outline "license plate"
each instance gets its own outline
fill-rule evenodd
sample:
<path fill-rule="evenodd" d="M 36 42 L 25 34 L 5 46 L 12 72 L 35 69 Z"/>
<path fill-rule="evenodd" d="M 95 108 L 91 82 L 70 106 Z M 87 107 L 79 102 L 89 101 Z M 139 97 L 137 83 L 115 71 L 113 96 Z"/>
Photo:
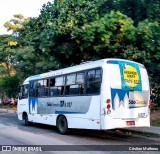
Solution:
<path fill-rule="evenodd" d="M 138 118 L 146 118 L 147 116 L 147 114 L 145 113 L 138 113 Z"/>
<path fill-rule="evenodd" d="M 126 124 L 129 126 L 135 125 L 135 121 L 126 121 Z"/>

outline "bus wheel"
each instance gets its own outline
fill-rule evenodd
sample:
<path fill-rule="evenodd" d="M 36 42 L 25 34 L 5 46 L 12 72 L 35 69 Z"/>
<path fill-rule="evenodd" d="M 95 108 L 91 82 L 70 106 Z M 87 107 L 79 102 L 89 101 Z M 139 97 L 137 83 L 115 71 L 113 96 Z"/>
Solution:
<path fill-rule="evenodd" d="M 68 126 L 67 119 L 63 116 L 59 116 L 57 120 L 56 126 L 59 133 L 63 135 L 67 134 L 68 132 Z"/>
<path fill-rule="evenodd" d="M 28 116 L 26 112 L 23 116 L 24 122 L 27 127 L 30 123 L 28 120 Z"/>

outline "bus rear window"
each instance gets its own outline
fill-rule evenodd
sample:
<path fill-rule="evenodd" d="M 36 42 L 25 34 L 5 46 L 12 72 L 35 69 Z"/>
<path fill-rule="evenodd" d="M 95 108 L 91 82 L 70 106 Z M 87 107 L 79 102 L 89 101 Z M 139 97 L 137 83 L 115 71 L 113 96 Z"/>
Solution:
<path fill-rule="evenodd" d="M 116 64 L 109 64 L 110 76 L 111 87 L 114 88 L 129 90 L 142 91 L 142 87 L 141 74 L 138 64 L 125 61 L 120 61 Z"/>
<path fill-rule="evenodd" d="M 110 64 L 109 67 L 110 76 L 110 80 L 111 88 L 121 89 L 121 77 L 120 72 L 119 65 L 115 64 Z"/>

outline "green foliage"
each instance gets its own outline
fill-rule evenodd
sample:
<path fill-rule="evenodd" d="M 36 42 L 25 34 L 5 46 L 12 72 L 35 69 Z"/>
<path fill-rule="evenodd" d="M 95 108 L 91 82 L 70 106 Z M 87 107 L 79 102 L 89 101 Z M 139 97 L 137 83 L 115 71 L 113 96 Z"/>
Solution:
<path fill-rule="evenodd" d="M 40 16 L 38 18 L 34 18 L 30 20 L 30 21 L 26 26 L 24 31 L 22 32 L 21 30 L 21 40 L 25 38 L 25 43 L 28 43 L 28 45 L 33 45 L 35 50 L 36 54 L 42 54 L 45 56 L 47 55 L 52 56 L 55 62 L 59 67 L 63 67 L 71 65 L 76 63 L 80 63 L 82 58 L 81 47 L 77 44 L 78 40 L 74 38 L 73 33 L 78 29 L 86 23 L 93 21 L 97 18 L 98 14 L 98 7 L 101 3 L 100 1 L 96 0 L 88 0 L 90 1 L 82 0 L 77 1 L 71 0 L 62 1 L 56 0 L 58 1 L 54 1 L 54 4 L 49 3 L 42 8 Z M 57 68 L 56 64 L 53 69 Z M 72 63 L 70 60 L 71 58 L 73 61 Z M 77 50 L 77 52 L 74 51 Z M 81 56 L 81 58 L 78 57 Z"/>
<path fill-rule="evenodd" d="M 150 57 L 149 53 L 144 52 L 146 51 L 141 51 L 136 47 L 133 46 L 133 45 L 130 45 L 126 46 L 123 50 L 121 54 L 122 54 L 121 57 L 125 59 L 128 59 L 139 62 L 143 62 L 143 64 L 150 63 Z"/>
<path fill-rule="evenodd" d="M 153 81 L 158 83 L 160 80 L 160 76 L 157 74 L 160 74 L 160 62 L 159 64 L 160 58 L 160 23 L 156 21 L 152 21 L 144 20 L 143 22 L 139 22 L 139 24 L 137 28 L 137 43 L 136 43 L 140 50 L 144 50 L 149 56 L 148 55 L 148 60 L 149 62 L 145 64 L 148 69 L 151 78 L 155 80 Z"/>
<path fill-rule="evenodd" d="M 24 20 L 24 16 L 13 16 L 16 18 L 9 22 L 14 22 L 18 28 L 14 30 L 14 39 L 8 38 L 2 39 L 2 44 L 0 38 L 0 60 L 4 61 L 8 60 L 16 69 L 21 79 L 31 75 L 61 68 L 81 63 L 82 61 L 93 60 L 104 58 L 123 58 L 136 61 L 144 64 L 149 72 L 150 78 L 156 82 L 160 80 L 160 33 L 160 0 L 84 0 L 56 0 L 52 3 L 49 2 L 42 7 L 39 17 L 28 20 Z M 9 46 L 4 42 L 8 39 L 11 40 L 10 44 L 13 46 Z M 15 38 L 17 43 L 14 47 L 13 47 Z M 12 28 L 8 26 L 7 28 Z"/>
<path fill-rule="evenodd" d="M 90 54 L 92 55 L 87 54 L 90 56 L 95 55 L 98 58 L 108 57 L 112 57 L 116 55 L 119 56 L 120 54 L 121 49 L 123 45 L 133 41 L 135 40 L 135 27 L 133 26 L 133 22 L 131 19 L 119 12 L 112 11 L 108 13 L 90 23 L 84 25 L 76 31 L 75 30 L 73 34 L 78 41 L 79 39 L 79 44 L 83 44 L 81 46 L 81 50 L 83 50 L 85 54 L 88 48 L 92 53 Z"/>
<path fill-rule="evenodd" d="M 147 20 L 142 21 L 144 22 L 139 22 L 139 24 L 137 28 L 137 35 L 138 41 L 141 41 L 141 48 L 145 48 L 143 49 L 151 51 L 154 53 L 155 52 L 159 52 L 160 50 L 160 23 L 159 23 L 156 21 L 151 22 Z M 159 59 L 160 57 L 158 56 L 159 54 L 155 56 Z"/>
<path fill-rule="evenodd" d="M 157 120 L 153 120 L 151 121 L 151 125 L 154 126 L 159 127 L 160 125 L 160 120 L 158 118 Z M 157 112 L 159 112 L 158 110 Z M 154 112 L 154 111 L 153 110 L 153 112 Z"/>
<path fill-rule="evenodd" d="M 134 41 L 135 37 L 135 28 L 132 20 L 118 11 L 106 11 L 109 13 L 104 13 L 99 9 L 108 1 L 88 0 L 82 0 L 76 1 L 72 0 L 60 1 L 56 0 L 53 4 L 49 3 L 42 8 L 40 16 L 36 18 L 31 19 L 29 23 L 26 25 L 25 30 L 21 34 L 20 40 L 25 39 L 30 41 L 24 41 L 29 45 L 33 45 L 35 53 L 40 55 L 47 56 L 51 56 L 54 60 L 56 65 L 51 69 L 55 69 L 72 65 L 78 64 L 82 61 L 97 59 L 107 57 L 112 57 L 116 55 L 120 55 L 121 48 L 125 43 L 129 44 L 130 42 Z"/>
<path fill-rule="evenodd" d="M 20 79 L 16 76 L 9 77 L 7 76 L 0 79 L 0 85 L 1 89 L 5 94 L 6 96 L 15 98 L 18 92 L 19 80 Z"/>
<path fill-rule="evenodd" d="M 13 34 L 17 35 L 18 30 L 23 28 L 24 27 L 22 26 L 30 20 L 30 18 L 24 18 L 24 16 L 20 14 L 16 14 L 15 16 L 14 14 L 14 19 L 10 19 L 12 20 L 6 22 L 4 25 L 5 29 L 6 27 L 8 31 L 12 30 Z"/>
<path fill-rule="evenodd" d="M 5 68 L 1 66 L 0 69 L 0 74 L 8 74 L 8 72 Z"/>
<path fill-rule="evenodd" d="M 146 18 L 150 19 L 148 20 L 156 21 L 160 21 L 160 0 L 145 0 L 145 2 L 147 13 L 147 17 Z"/>
<path fill-rule="evenodd" d="M 14 68 L 11 66 L 13 65 L 12 61 L 14 58 L 14 54 L 13 50 L 14 51 L 16 47 L 16 42 L 14 41 L 14 37 L 10 35 L 1 35 L 0 38 L 0 71 L 1 69 L 0 74 L 0 76 L 6 74 L 10 76 L 14 71 Z"/>
<path fill-rule="evenodd" d="M 119 10 L 128 16 L 132 18 L 132 20 L 134 20 L 136 26 L 140 21 L 146 20 L 144 19 L 155 20 L 159 20 L 160 18 L 160 0 L 119 0 L 115 2 L 117 7 L 118 7 L 118 11 Z"/>
<path fill-rule="evenodd" d="M 26 47 L 24 48 L 18 49 L 15 53 L 14 62 L 15 60 L 14 66 L 18 74 L 20 79 L 22 79 L 26 78 L 31 75 L 36 74 L 38 74 L 42 72 L 45 72 L 51 69 L 55 63 L 53 59 L 49 57 L 39 56 L 35 55 L 34 49 L 31 47 Z"/>

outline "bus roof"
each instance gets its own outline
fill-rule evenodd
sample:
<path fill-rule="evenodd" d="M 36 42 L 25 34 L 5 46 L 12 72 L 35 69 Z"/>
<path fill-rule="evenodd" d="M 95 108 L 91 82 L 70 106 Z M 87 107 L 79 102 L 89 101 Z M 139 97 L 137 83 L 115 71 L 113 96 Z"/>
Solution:
<path fill-rule="evenodd" d="M 81 71 L 85 69 L 91 69 L 97 67 L 102 67 L 104 63 L 110 63 L 112 61 L 116 62 L 121 61 L 123 61 L 135 63 L 142 67 L 145 67 L 141 64 L 133 61 L 123 59 L 109 58 L 107 59 L 103 59 L 95 61 L 90 61 L 81 63 L 81 64 L 65 68 L 53 71 L 51 71 L 44 73 L 36 75 L 31 76 L 27 78 L 24 82 L 24 84 L 29 82 L 31 80 L 35 80 L 43 78 L 47 78 L 48 77 L 61 75 L 74 72 Z"/>

